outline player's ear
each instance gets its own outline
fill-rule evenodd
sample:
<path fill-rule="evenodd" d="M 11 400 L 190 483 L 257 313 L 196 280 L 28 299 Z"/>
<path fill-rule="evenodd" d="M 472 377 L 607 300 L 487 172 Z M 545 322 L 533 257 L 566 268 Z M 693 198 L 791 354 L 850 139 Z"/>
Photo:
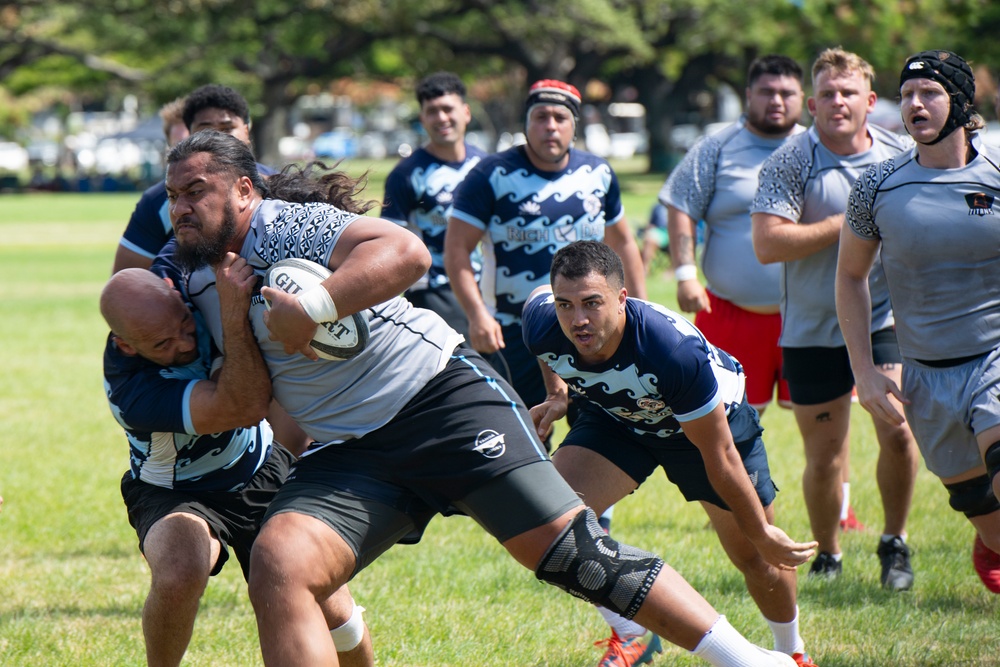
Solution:
<path fill-rule="evenodd" d="M 137 350 L 126 342 L 126 341 L 116 334 L 112 334 L 112 338 L 119 350 L 124 354 L 128 356 L 137 356 L 138 354 Z"/>
<path fill-rule="evenodd" d="M 627 289 L 624 287 L 622 287 L 619 293 L 619 297 L 618 301 L 619 305 L 619 311 L 620 313 L 625 311 L 626 302 L 627 298 Z"/>

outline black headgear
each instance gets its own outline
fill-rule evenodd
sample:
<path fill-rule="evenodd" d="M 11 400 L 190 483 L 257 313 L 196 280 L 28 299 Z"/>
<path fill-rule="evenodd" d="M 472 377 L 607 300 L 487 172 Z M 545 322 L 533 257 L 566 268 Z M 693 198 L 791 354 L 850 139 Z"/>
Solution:
<path fill-rule="evenodd" d="M 948 119 L 937 138 L 926 145 L 934 145 L 951 134 L 954 130 L 967 124 L 973 113 L 972 105 L 975 97 L 975 85 L 973 73 L 967 62 L 954 52 L 943 51 L 923 51 L 907 58 L 900 76 L 900 88 L 906 80 L 921 78 L 933 80 L 942 85 L 949 94 L 951 103 Z"/>

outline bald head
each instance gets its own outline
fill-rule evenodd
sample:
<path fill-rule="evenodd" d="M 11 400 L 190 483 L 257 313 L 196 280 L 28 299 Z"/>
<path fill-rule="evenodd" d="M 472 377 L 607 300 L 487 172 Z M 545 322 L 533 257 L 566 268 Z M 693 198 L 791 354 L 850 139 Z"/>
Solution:
<path fill-rule="evenodd" d="M 179 293 L 162 278 L 146 269 L 130 268 L 115 273 L 105 286 L 100 296 L 100 310 L 113 333 L 119 348 L 128 355 L 140 355 L 153 362 L 166 366 L 189 364 L 198 358 L 194 319 Z"/>

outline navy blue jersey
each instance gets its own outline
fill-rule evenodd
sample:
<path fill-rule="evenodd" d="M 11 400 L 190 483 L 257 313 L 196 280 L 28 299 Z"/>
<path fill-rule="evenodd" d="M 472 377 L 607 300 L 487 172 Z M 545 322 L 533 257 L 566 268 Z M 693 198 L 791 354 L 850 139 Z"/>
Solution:
<path fill-rule="evenodd" d="M 561 248 L 576 240 L 604 241 L 605 226 L 618 223 L 624 216 L 617 178 L 607 161 L 584 151 L 570 150 L 568 167 L 556 172 L 541 171 L 532 165 L 522 146 L 486 157 L 470 172 L 459 188 L 454 202 L 452 216 L 483 231 L 483 270 L 480 287 L 486 306 L 503 326 L 520 322 L 522 307 L 532 290 L 548 282 L 552 257 Z"/>
<path fill-rule="evenodd" d="M 169 216 L 167 197 L 164 180 L 156 183 L 143 192 L 131 216 L 128 224 L 120 240 L 120 245 L 142 256 L 153 259 L 173 235 L 172 227 Z M 275 174 L 274 169 L 258 164 L 258 171 L 265 176 Z"/>
<path fill-rule="evenodd" d="M 709 343 L 697 328 L 679 314 L 656 304 L 631 298 L 626 301 L 626 325 L 623 338 L 613 357 L 601 364 L 590 365 L 580 360 L 573 344 L 563 333 L 557 319 L 552 292 L 539 293 L 526 304 L 522 324 L 526 346 L 574 391 L 637 434 L 686 440 L 682 430 L 683 423 L 705 416 L 722 402 L 728 415 L 744 401 L 745 378 L 742 367 L 733 357 Z"/>
<path fill-rule="evenodd" d="M 195 383 L 209 378 L 215 349 L 210 335 L 196 312 L 199 359 L 185 366 L 163 367 L 138 356 L 129 356 L 120 351 L 109 333 L 104 354 L 104 386 L 112 413 L 124 430 L 130 446 L 130 469 L 133 477 L 157 486 L 194 492 L 239 490 L 250 480 L 270 454 L 272 438 L 270 426 L 264 421 L 257 425 L 214 434 L 198 434 L 193 425 L 190 402 Z"/>
<path fill-rule="evenodd" d="M 450 162 L 441 161 L 424 148 L 419 149 L 396 165 L 387 177 L 382 217 L 407 227 L 421 238 L 431 254 L 432 264 L 427 274 L 409 290 L 434 289 L 449 285 L 444 266 L 444 242 L 448 219 L 451 214 L 455 190 L 473 167 L 487 154 L 477 147 L 465 144 L 466 157 L 464 161 Z M 470 257 L 477 281 L 481 270 L 481 254 L 477 248 Z"/>

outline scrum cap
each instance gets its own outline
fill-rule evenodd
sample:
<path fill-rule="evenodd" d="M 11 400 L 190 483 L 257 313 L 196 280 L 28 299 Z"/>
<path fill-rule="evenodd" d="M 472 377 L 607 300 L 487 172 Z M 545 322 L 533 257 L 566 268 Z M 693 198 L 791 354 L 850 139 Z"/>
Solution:
<path fill-rule="evenodd" d="M 537 105 L 560 105 L 570 109 L 574 122 L 574 127 L 578 123 L 582 98 L 577 88 L 564 82 L 552 79 L 544 79 L 536 82 L 530 87 L 528 96 L 525 105 L 525 118 L 529 115 L 532 108 Z"/>
<path fill-rule="evenodd" d="M 975 83 L 973 73 L 967 62 L 955 53 L 945 50 L 921 51 L 907 59 L 900 75 L 900 87 L 908 80 L 919 78 L 930 79 L 942 85 L 949 94 L 951 103 L 948 119 L 937 138 L 927 145 L 934 145 L 949 135 L 956 129 L 967 124 L 973 113 L 972 105 L 975 97 Z"/>

